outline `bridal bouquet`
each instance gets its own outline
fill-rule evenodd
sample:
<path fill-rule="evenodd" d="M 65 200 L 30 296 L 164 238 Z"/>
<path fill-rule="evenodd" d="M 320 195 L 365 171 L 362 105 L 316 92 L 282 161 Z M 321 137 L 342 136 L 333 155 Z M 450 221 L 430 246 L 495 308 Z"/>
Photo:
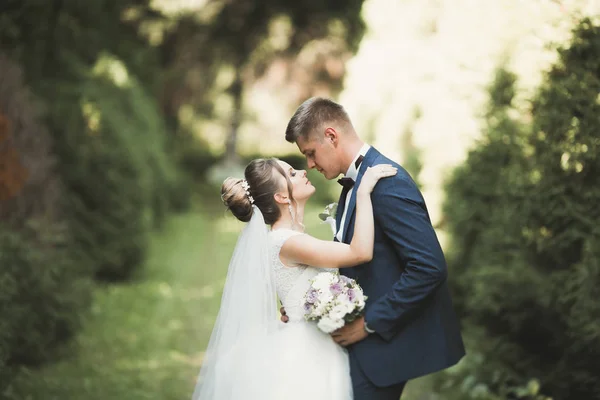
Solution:
<path fill-rule="evenodd" d="M 346 323 L 354 320 L 361 315 L 367 298 L 356 281 L 340 274 L 337 272 L 322 272 L 315 276 L 311 281 L 311 285 L 305 295 L 304 312 L 305 310 L 305 319 L 309 321 L 316 321 L 319 329 L 326 333 L 330 333 L 342 327 Z"/>

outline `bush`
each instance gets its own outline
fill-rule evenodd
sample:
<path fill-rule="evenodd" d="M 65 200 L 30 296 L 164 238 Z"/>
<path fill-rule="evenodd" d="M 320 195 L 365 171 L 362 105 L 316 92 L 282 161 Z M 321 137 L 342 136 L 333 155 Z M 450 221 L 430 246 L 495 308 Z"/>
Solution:
<path fill-rule="evenodd" d="M 21 365 L 34 365 L 52 358 L 56 346 L 72 336 L 80 324 L 80 315 L 89 307 L 90 272 L 85 270 L 72 256 L 69 250 L 68 241 L 61 230 L 38 226 L 32 227 L 20 233 L 0 228 L 0 264 L 2 268 L 0 275 L 0 308 L 2 315 L 0 342 L 0 370 Z"/>
<path fill-rule="evenodd" d="M 596 371 L 600 366 L 600 327 L 597 323 L 600 307 L 595 299 L 600 295 L 600 229 L 600 209 L 600 140 L 598 134 L 600 127 L 600 27 L 585 19 L 576 29 L 570 46 L 561 50 L 559 62 L 550 72 L 533 104 L 534 120 L 530 143 L 534 150 L 532 172 L 537 179 L 530 198 L 537 207 L 531 207 L 527 216 L 526 230 L 534 265 L 551 285 L 549 304 L 554 320 L 545 344 L 554 350 L 553 359 L 559 363 L 558 373 L 569 373 L 569 385 L 555 384 L 564 393 L 584 397 L 600 397 L 600 380 Z"/>
<path fill-rule="evenodd" d="M 130 277 L 144 257 L 149 229 L 160 224 L 169 209 L 186 207 L 190 192 L 167 150 L 167 131 L 157 104 L 150 94 L 157 83 L 160 69 L 159 51 L 139 36 L 137 22 L 123 20 L 127 11 L 151 12 L 147 1 L 38 2 L 26 1 L 1 4 L 0 45 L 19 66 L 0 53 L 0 313 L 0 394 L 20 365 L 38 364 L 53 357 L 56 345 L 72 335 L 89 305 L 92 275 L 113 279 Z M 21 80 L 21 69 L 30 87 L 45 106 L 43 125 L 38 110 Z"/>
<path fill-rule="evenodd" d="M 484 141 L 470 153 L 465 165 L 457 169 L 447 187 L 448 197 L 445 209 L 453 242 L 449 259 L 458 306 L 468 322 L 485 327 L 496 359 L 519 376 L 538 376 L 545 392 L 559 398 L 599 398 L 600 382 L 596 372 L 600 366 L 600 328 L 597 323 L 600 307 L 595 300 L 600 293 L 600 254 L 598 245 L 600 237 L 600 141 L 597 136 L 600 125 L 600 28 L 588 20 L 583 20 L 575 30 L 571 45 L 559 51 L 559 61 L 548 74 L 533 102 L 531 126 L 524 126 L 511 118 L 514 77 L 505 71 L 500 72 L 491 90 L 491 106 L 486 118 L 487 127 Z"/>
<path fill-rule="evenodd" d="M 158 224 L 162 221 L 172 202 L 182 194 L 178 172 L 173 161 L 167 156 L 164 127 L 155 104 L 138 85 L 134 78 L 130 77 L 126 84 L 118 85 L 102 73 L 98 76 L 90 76 L 76 86 L 65 83 L 61 95 L 51 107 L 51 121 L 57 143 L 56 148 L 60 156 L 62 173 L 69 191 L 72 214 L 72 226 L 84 256 L 97 266 L 96 271 L 101 278 L 122 279 L 129 277 L 141 263 L 146 251 L 148 234 L 153 224 Z M 119 64 L 116 60 L 107 58 L 106 62 Z"/>
<path fill-rule="evenodd" d="M 87 309 L 89 302 L 89 290 L 92 272 L 89 265 L 75 259 L 72 240 L 65 228 L 64 190 L 55 168 L 55 159 L 51 153 L 52 141 L 48 132 L 40 122 L 38 109 L 27 89 L 23 86 L 20 69 L 5 56 L 0 53 L 0 316 L 0 394 L 8 382 L 16 366 L 24 364 L 35 364 L 49 359 L 56 345 L 71 336 L 79 325 L 80 314 Z"/>
<path fill-rule="evenodd" d="M 222 161 L 222 157 L 216 155 L 211 152 L 207 145 L 202 139 L 194 137 L 191 132 L 181 132 L 173 137 L 171 143 L 177 162 L 187 174 L 188 176 L 196 182 L 203 182 L 208 178 L 208 174 L 211 168 L 220 161 Z"/>
<path fill-rule="evenodd" d="M 144 257 L 149 229 L 160 224 L 168 210 L 173 207 L 185 208 L 190 195 L 188 185 L 182 180 L 173 160 L 167 154 L 167 131 L 157 103 L 150 95 L 160 78 L 160 54 L 157 48 L 149 45 L 139 33 L 143 17 L 152 12 L 148 1 L 128 1 L 100 0 L 86 3 L 68 2 L 58 4 L 27 1 L 5 5 L 0 26 L 0 42 L 23 67 L 28 81 L 38 96 L 47 103 L 48 126 L 54 140 L 60 174 L 64 178 L 69 204 L 71 228 L 78 242 L 79 256 L 94 267 L 99 276 L 111 279 L 121 279 L 131 276 Z M 136 18 L 126 18 L 134 14 Z"/>

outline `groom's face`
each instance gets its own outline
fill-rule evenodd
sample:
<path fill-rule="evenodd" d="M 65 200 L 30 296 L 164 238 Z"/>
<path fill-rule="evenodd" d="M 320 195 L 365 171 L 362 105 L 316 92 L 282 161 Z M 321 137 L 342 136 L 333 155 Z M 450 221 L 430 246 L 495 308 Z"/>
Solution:
<path fill-rule="evenodd" d="M 315 169 L 324 175 L 326 179 L 333 179 L 339 176 L 344 171 L 341 171 L 336 149 L 332 142 L 326 139 L 324 135 L 313 134 L 305 138 L 299 137 L 296 143 L 300 151 L 305 157 L 307 161 L 307 165 L 309 169 Z"/>

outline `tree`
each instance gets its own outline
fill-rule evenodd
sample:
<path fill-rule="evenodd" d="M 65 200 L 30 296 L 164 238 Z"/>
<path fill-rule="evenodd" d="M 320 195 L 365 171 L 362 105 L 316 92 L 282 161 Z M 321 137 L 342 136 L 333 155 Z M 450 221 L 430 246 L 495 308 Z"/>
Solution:
<path fill-rule="evenodd" d="M 198 16 L 186 15 L 181 18 L 175 27 L 169 31 L 163 44 L 163 62 L 181 72 L 171 74 L 172 79 L 181 80 L 183 74 L 193 71 L 196 77 L 202 74 L 203 80 L 194 79 L 197 89 L 192 93 L 181 91 L 182 84 L 167 84 L 174 92 L 175 102 L 170 101 L 166 103 L 181 105 L 186 97 L 199 113 L 211 113 L 211 103 L 205 99 L 215 88 L 210 86 L 218 72 L 224 68 L 230 70 L 232 78 L 226 90 L 231 99 L 230 125 L 226 143 L 225 157 L 227 162 L 234 163 L 238 160 L 236 145 L 240 123 L 244 119 L 243 96 L 246 89 L 267 70 L 268 65 L 278 59 L 293 60 L 302 49 L 312 41 L 332 37 L 336 40 L 336 44 L 355 52 L 364 30 L 364 24 L 360 14 L 363 0 L 343 1 L 339 0 L 291 2 L 280 0 L 237 0 L 233 1 L 213 0 L 205 5 L 205 10 L 215 10 L 213 16 L 205 21 L 200 21 Z M 277 21 L 285 26 L 285 39 L 276 44 L 268 40 L 273 26 Z M 179 111 L 177 107 L 168 111 L 172 118 Z M 318 72 L 327 76 L 326 68 L 320 68 Z"/>
<path fill-rule="evenodd" d="M 600 381 L 596 372 L 600 365 L 600 330 L 598 326 L 600 283 L 600 210 L 600 143 L 597 138 L 600 127 L 600 27 L 585 18 L 574 30 L 571 44 L 559 50 L 559 59 L 546 76 L 532 103 L 530 127 L 510 116 L 514 91 L 514 76 L 506 71 L 500 71 L 490 93 L 490 107 L 486 117 L 486 130 L 483 141 L 470 152 L 466 163 L 456 170 L 448 186 L 448 199 L 445 210 L 452 239 L 449 267 L 453 272 L 453 285 L 458 305 L 467 323 L 485 328 L 484 348 L 514 376 L 539 377 L 544 392 L 557 398 L 599 398 Z"/>

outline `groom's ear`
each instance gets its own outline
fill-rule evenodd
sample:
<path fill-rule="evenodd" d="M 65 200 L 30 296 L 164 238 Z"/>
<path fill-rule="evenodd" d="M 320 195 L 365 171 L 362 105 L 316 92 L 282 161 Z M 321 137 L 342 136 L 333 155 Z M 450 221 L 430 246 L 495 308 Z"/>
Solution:
<path fill-rule="evenodd" d="M 324 132 L 325 140 L 330 143 L 336 146 L 339 140 L 339 133 L 332 127 L 327 127 Z"/>

